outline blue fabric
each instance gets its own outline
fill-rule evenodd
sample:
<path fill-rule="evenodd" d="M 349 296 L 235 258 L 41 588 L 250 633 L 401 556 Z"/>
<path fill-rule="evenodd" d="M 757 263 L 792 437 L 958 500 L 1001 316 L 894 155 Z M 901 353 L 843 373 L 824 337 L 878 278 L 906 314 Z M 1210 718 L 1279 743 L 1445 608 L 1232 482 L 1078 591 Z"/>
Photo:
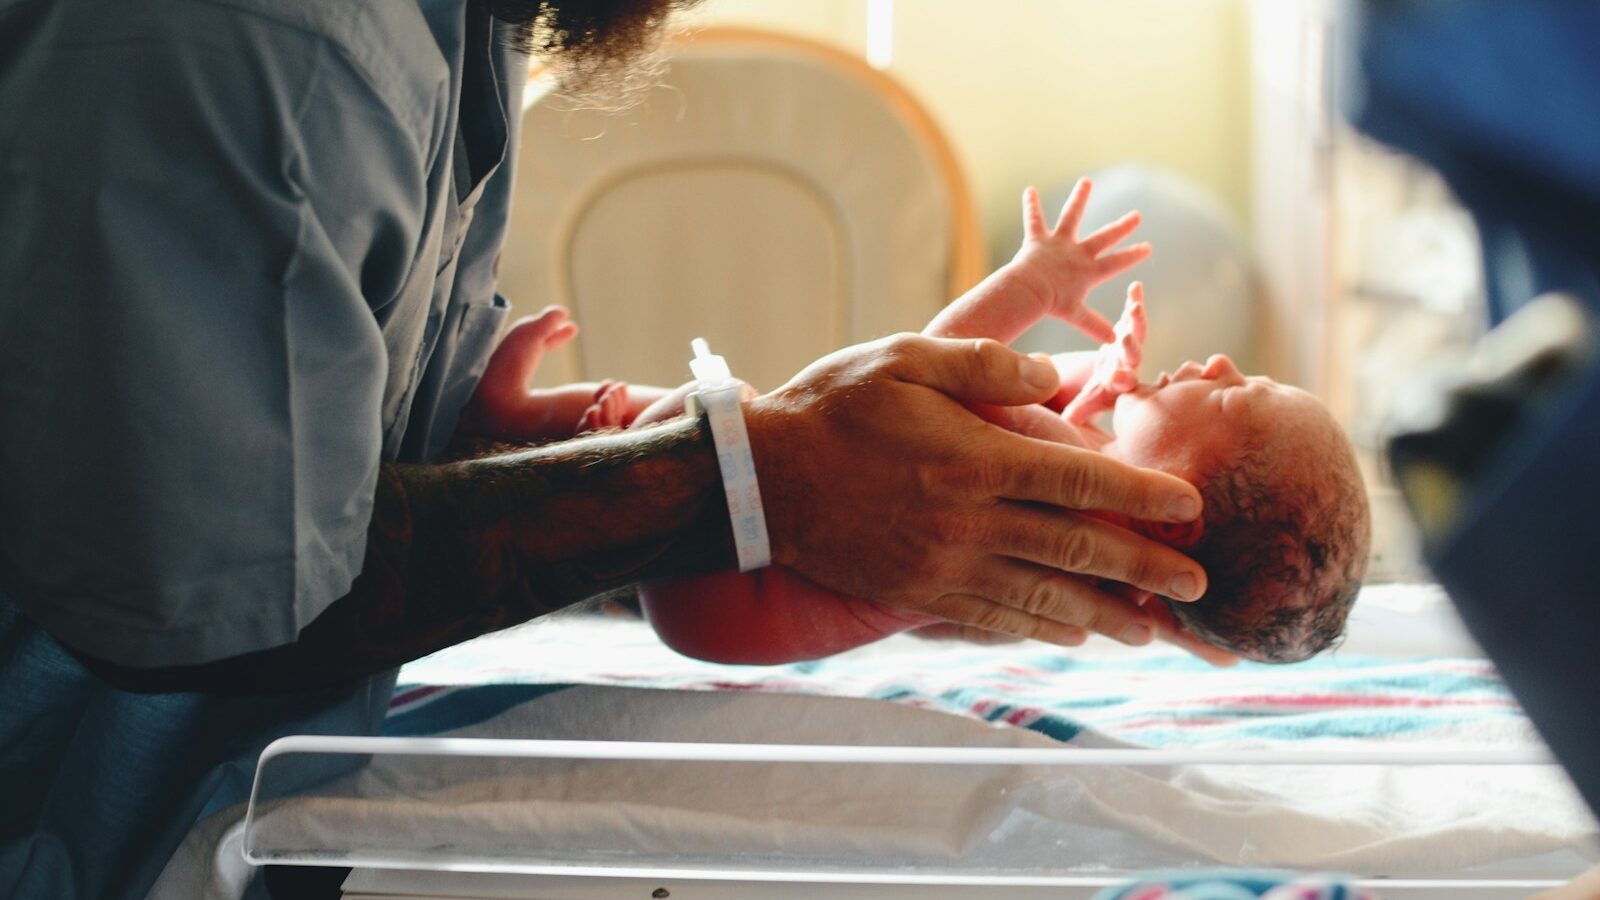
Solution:
<path fill-rule="evenodd" d="M 492 23 L 464 0 L 0 0 L 0 410 L 0 897 L 140 898 L 198 817 L 245 797 L 257 753 L 285 733 L 372 733 L 394 686 L 392 674 L 343 690 L 273 698 L 126 695 L 96 681 L 56 641 L 132 666 L 195 663 L 284 643 L 348 588 L 360 565 L 379 460 L 431 460 L 445 444 L 486 360 L 507 305 L 494 293 L 495 256 L 505 234 L 512 174 L 506 150 L 520 115 L 523 62 L 492 35 Z"/>
<path fill-rule="evenodd" d="M 1295 887 L 1303 890 L 1282 892 L 1287 900 L 1307 900 L 1310 896 L 1323 900 L 1370 900 L 1370 895 L 1339 875 L 1306 875 L 1276 870 L 1190 870 L 1146 873 L 1124 885 L 1103 890 L 1093 900 L 1254 900 L 1272 895 L 1280 889 Z"/>
<path fill-rule="evenodd" d="M 505 149 L 519 111 L 524 62 L 494 44 L 488 17 L 461 0 L 138 0 L 110 5 L 94 0 L 0 0 L 0 104 L 8 124 L 0 138 L 0 390 L 0 587 L 35 620 L 81 651 L 127 666 L 200 663 L 285 643 L 347 589 L 359 571 L 380 459 L 430 459 L 447 441 L 507 309 L 494 292 L 495 255 L 505 235 L 511 175 Z"/>
<path fill-rule="evenodd" d="M 381 723 L 394 682 L 393 672 L 349 688 L 278 697 L 230 698 L 192 694 L 136 695 L 112 690 L 86 671 L 47 633 L 21 616 L 15 606 L 0 600 L 0 808 L 0 897 L 19 898 L 136 900 L 143 897 L 190 826 L 210 812 L 247 798 L 259 750 L 276 737 L 300 733 L 373 734 Z"/>
<path fill-rule="evenodd" d="M 1572 292 L 1600 311 L 1600 306 L 1600 164 L 1600 56 L 1593 51 L 1600 39 L 1600 4 L 1552 0 L 1451 0 L 1397 0 L 1360 4 L 1349 43 L 1357 57 L 1342 69 L 1357 79 L 1340 93 L 1348 100 L 1351 121 L 1371 135 L 1423 159 L 1439 170 L 1475 217 L 1483 243 L 1492 320 L 1498 322 L 1537 294 L 1558 290 Z"/>
<path fill-rule="evenodd" d="M 1497 322 L 1542 292 L 1568 291 L 1600 314 L 1600 53 L 1600 4 L 1549 0 L 1392 1 L 1363 3 L 1355 37 L 1360 85 L 1350 112 L 1359 128 L 1436 166 L 1474 216 L 1483 242 L 1491 318 Z M 1469 488 L 1458 523 L 1428 546 L 1429 564 L 1593 810 L 1600 810 L 1600 705 L 1592 688 L 1593 636 L 1600 628 L 1594 597 L 1600 578 L 1600 530 L 1590 512 L 1600 505 L 1600 366 L 1591 365 L 1563 394 L 1526 413 L 1506 451 Z"/>

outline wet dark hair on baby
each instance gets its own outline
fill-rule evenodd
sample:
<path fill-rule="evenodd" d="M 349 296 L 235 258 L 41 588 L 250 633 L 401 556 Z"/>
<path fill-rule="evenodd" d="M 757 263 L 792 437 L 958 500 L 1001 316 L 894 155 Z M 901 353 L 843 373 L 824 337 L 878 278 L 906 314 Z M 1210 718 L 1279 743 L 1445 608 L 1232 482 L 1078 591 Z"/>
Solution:
<path fill-rule="evenodd" d="M 1259 662 L 1290 663 L 1306 659 L 1338 643 L 1364 575 L 1370 546 L 1369 510 L 1364 485 L 1348 442 L 1330 421 L 1331 434 L 1299 435 L 1263 442 L 1247 441 L 1232 461 L 1199 487 L 1204 501 L 1204 530 L 1199 541 L 1183 550 L 1204 567 L 1210 580 L 1206 595 L 1195 603 L 1166 602 L 1183 625 L 1204 640 Z"/>

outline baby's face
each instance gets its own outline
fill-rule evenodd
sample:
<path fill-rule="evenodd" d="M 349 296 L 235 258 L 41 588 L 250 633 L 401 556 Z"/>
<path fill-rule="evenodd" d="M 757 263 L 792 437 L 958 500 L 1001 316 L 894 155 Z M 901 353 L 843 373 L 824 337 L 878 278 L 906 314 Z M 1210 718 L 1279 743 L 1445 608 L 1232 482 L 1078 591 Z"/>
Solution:
<path fill-rule="evenodd" d="M 1245 377 L 1226 355 L 1212 355 L 1204 365 L 1189 360 L 1175 371 L 1118 398 L 1111 425 L 1116 439 L 1104 449 L 1110 454 L 1137 465 L 1157 468 L 1193 480 L 1232 456 L 1240 437 L 1262 427 L 1282 434 L 1329 418 L 1321 402 L 1305 391 L 1259 376 Z"/>

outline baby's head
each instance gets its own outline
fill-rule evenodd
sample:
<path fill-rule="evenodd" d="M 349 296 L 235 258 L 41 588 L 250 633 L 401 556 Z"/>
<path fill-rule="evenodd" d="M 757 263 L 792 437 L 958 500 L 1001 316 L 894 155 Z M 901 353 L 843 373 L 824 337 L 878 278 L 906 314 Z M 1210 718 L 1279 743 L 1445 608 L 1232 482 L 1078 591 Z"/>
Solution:
<path fill-rule="evenodd" d="M 1203 365 L 1191 362 L 1119 399 L 1113 417 L 1114 440 L 1104 450 L 1130 463 L 1159 469 L 1189 480 L 1200 489 L 1204 502 L 1203 526 L 1197 539 L 1181 548 L 1204 567 L 1210 580 L 1206 596 L 1194 603 L 1167 603 L 1179 620 L 1202 639 L 1256 661 L 1288 663 L 1307 659 L 1338 641 L 1365 569 L 1371 537 L 1365 488 L 1349 441 L 1323 404 L 1307 392 L 1260 377 L 1245 378 L 1227 357 L 1218 355 Z"/>

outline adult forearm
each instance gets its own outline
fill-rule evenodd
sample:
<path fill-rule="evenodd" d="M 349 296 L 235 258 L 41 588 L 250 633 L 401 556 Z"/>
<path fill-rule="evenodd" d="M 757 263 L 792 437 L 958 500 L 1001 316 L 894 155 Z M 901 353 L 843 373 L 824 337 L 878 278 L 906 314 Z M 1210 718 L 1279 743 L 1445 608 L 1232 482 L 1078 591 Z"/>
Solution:
<path fill-rule="evenodd" d="M 698 420 L 680 420 L 656 427 L 441 465 L 383 466 L 362 572 L 349 592 L 303 629 L 294 643 L 209 664 L 161 669 L 136 669 L 86 661 L 115 685 L 138 691 L 200 690 L 229 693 L 301 690 L 342 683 L 384 670 L 442 648 L 650 578 L 701 573 L 729 566 L 735 557 L 715 454 Z"/>
<path fill-rule="evenodd" d="M 454 592 L 492 610 L 509 610 L 525 619 L 649 578 L 701 573 L 730 565 L 735 561 L 727 510 L 714 450 L 700 420 L 681 419 L 657 426 L 437 466 L 396 466 L 391 474 L 404 493 L 411 536 L 387 541 L 402 552 L 392 569 L 407 568 L 406 585 L 423 594 L 442 595 Z"/>

